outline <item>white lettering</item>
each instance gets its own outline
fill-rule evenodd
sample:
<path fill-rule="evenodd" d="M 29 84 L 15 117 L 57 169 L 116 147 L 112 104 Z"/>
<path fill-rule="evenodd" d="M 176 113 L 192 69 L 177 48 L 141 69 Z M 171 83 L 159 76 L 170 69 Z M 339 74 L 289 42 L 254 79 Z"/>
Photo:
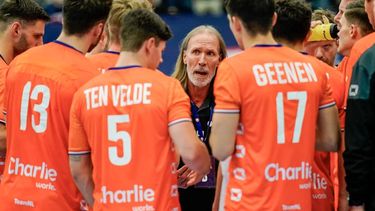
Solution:
<path fill-rule="evenodd" d="M 294 83 L 300 83 L 317 82 L 318 80 L 314 70 L 311 64 L 307 63 L 295 62 L 288 63 L 266 63 L 262 65 L 258 64 L 254 65 L 252 69 L 257 85 L 260 86 L 279 84 Z"/>
<path fill-rule="evenodd" d="M 288 205 L 284 205 L 283 203 L 282 208 L 282 210 L 301 210 L 301 208 L 300 204 Z"/>
<path fill-rule="evenodd" d="M 34 207 L 34 202 L 29 200 L 22 200 L 15 198 L 14 199 L 14 204 L 28 207 Z"/>
<path fill-rule="evenodd" d="M 52 182 L 56 181 L 57 175 L 57 171 L 54 169 L 49 169 L 46 163 L 44 161 L 40 166 L 34 165 L 21 163 L 19 158 L 10 157 L 10 161 L 8 169 L 8 174 L 11 175 L 13 174 L 28 177 L 37 178 L 42 179 L 49 180 Z"/>
<path fill-rule="evenodd" d="M 117 107 L 118 106 L 124 107 L 127 106 L 141 104 L 151 104 L 151 100 L 150 98 L 151 94 L 151 90 L 152 84 L 150 83 L 138 83 L 131 85 L 124 85 L 126 84 L 118 85 L 112 85 L 110 89 L 112 101 L 113 106 Z M 108 105 L 109 93 L 108 95 L 109 90 L 108 86 L 100 86 L 94 87 L 84 90 L 86 105 L 87 110 L 97 108 Z"/>
<path fill-rule="evenodd" d="M 317 173 L 313 173 L 312 176 L 313 189 L 322 189 L 326 190 L 327 188 L 328 183 L 326 179 L 326 178 L 319 176 L 321 175 Z"/>
<path fill-rule="evenodd" d="M 142 185 L 135 185 L 134 184 L 133 189 L 125 190 L 117 190 L 113 191 L 107 190 L 107 186 L 102 186 L 101 190 L 102 192 L 102 197 L 101 202 L 105 204 L 108 203 L 114 204 L 115 203 L 121 203 L 142 202 L 153 202 L 155 199 L 155 192 L 154 190 L 150 188 L 145 189 L 144 190 Z"/>
<path fill-rule="evenodd" d="M 286 181 L 284 180 L 292 181 L 290 180 L 306 179 L 310 179 L 311 177 L 312 171 L 312 167 L 309 163 L 305 162 L 301 162 L 301 166 L 295 167 L 280 167 L 279 163 L 271 163 L 266 166 L 265 171 L 265 177 L 269 182 L 273 182 L 281 180 Z"/>

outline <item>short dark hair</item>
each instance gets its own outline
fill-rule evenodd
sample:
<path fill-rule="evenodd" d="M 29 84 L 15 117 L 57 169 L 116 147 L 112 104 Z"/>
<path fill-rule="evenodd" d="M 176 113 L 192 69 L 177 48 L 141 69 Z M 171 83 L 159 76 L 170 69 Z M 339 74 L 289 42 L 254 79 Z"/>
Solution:
<path fill-rule="evenodd" d="M 364 1 L 362 0 L 358 0 L 351 2 L 347 5 L 346 10 L 344 13 L 344 15 L 347 20 L 350 24 L 354 24 L 358 26 L 360 29 L 361 36 L 365 36 L 370 33 L 374 31 L 364 7 Z"/>
<path fill-rule="evenodd" d="M 310 30 L 312 11 L 311 6 L 303 0 L 277 0 L 276 5 L 277 21 L 273 28 L 272 33 L 274 37 L 277 41 L 282 40 L 293 43 L 298 42 L 304 41 L 307 35 Z"/>
<path fill-rule="evenodd" d="M 110 0 L 64 0 L 63 9 L 63 31 L 68 35 L 82 35 L 86 33 L 96 24 L 101 21 L 105 22 L 108 16 L 111 7 L 112 1 Z"/>
<path fill-rule="evenodd" d="M 172 33 L 168 25 L 155 13 L 151 11 L 144 9 L 137 9 L 131 11 L 123 17 L 122 21 L 121 32 L 121 44 L 122 50 L 136 52 L 140 49 L 143 43 L 148 39 L 152 37 L 156 38 L 157 42 L 161 40 L 166 41 L 172 37 Z"/>
<path fill-rule="evenodd" d="M 46 12 L 38 3 L 33 0 L 5 0 L 1 3 L 0 8 L 0 22 L 9 23 L 15 20 L 17 20 L 29 22 L 33 22 L 39 20 L 48 21 L 51 19 L 50 18 Z"/>
<path fill-rule="evenodd" d="M 265 35 L 271 30 L 272 26 L 272 21 L 275 10 L 275 4 L 274 0 L 225 0 L 225 6 L 226 10 L 230 16 L 236 16 L 240 18 L 246 29 L 248 33 L 252 36 L 259 34 Z"/>

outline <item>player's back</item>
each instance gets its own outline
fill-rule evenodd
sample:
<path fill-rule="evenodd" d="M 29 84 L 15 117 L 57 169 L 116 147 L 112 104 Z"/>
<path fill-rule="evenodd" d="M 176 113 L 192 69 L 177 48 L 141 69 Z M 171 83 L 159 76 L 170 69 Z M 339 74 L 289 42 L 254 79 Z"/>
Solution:
<path fill-rule="evenodd" d="M 74 140 L 69 143 L 69 153 L 72 154 L 90 151 L 93 165 L 93 178 L 95 186 L 94 195 L 95 202 L 94 210 L 160 210 L 177 210 L 179 206 L 175 172 L 177 167 L 176 158 L 168 130 L 168 126 L 179 120 L 190 120 L 190 110 L 188 98 L 178 81 L 164 75 L 158 71 L 137 67 L 122 67 L 113 69 L 95 78 L 80 89 L 74 99 L 72 110 L 71 136 Z M 74 133 L 83 127 L 81 135 Z"/>
<path fill-rule="evenodd" d="M 95 66 L 97 67 L 98 71 L 102 73 L 106 71 L 111 67 L 114 67 L 119 57 L 119 52 L 111 51 L 105 51 L 97 54 L 91 55 L 88 58 L 94 65 Z"/>
<path fill-rule="evenodd" d="M 5 109 L 7 113 L 7 150 L 6 169 L 1 186 L 0 195 L 1 210 L 17 210 L 31 208 L 38 210 L 80 210 L 81 195 L 75 186 L 70 172 L 67 153 L 69 118 L 69 113 L 72 99 L 75 92 L 83 83 L 97 74 L 94 67 L 84 56 L 80 51 L 58 41 L 31 49 L 16 58 L 12 63 L 7 74 L 5 101 Z"/>
<path fill-rule="evenodd" d="M 232 157 L 229 171 L 231 172 L 227 190 L 225 206 L 226 210 L 311 210 L 311 171 L 315 146 L 315 134 L 317 118 L 319 109 L 334 104 L 327 91 L 326 76 L 309 58 L 291 49 L 277 45 L 265 46 L 261 45 L 247 49 L 242 53 L 222 62 L 218 76 L 222 81 L 215 80 L 216 112 L 235 112 L 235 106 L 240 112 L 240 123 L 237 133 L 235 151 Z M 227 102 L 235 102 L 232 106 Z M 224 86 L 227 91 L 223 91 Z"/>

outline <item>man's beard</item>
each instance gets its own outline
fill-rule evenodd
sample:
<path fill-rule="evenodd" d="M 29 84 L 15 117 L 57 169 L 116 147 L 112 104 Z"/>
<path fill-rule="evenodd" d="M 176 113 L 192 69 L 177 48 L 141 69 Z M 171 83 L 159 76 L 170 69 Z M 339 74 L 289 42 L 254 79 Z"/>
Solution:
<path fill-rule="evenodd" d="M 30 47 L 27 42 L 26 37 L 24 34 L 21 34 L 20 40 L 15 44 L 14 49 L 14 56 L 16 56 L 22 53 L 30 48 Z"/>

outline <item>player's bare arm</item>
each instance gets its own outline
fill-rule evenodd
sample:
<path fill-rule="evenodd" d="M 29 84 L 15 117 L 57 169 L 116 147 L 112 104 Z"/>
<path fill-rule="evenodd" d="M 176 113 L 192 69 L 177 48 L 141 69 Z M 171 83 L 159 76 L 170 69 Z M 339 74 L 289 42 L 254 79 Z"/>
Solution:
<path fill-rule="evenodd" d="M 316 150 L 321 151 L 338 151 L 340 144 L 340 129 L 338 117 L 338 112 L 336 106 L 334 106 L 327 108 L 319 110 L 318 119 L 317 137 L 316 142 Z"/>
<path fill-rule="evenodd" d="M 69 157 L 70 167 L 71 173 L 75 182 L 75 183 L 85 199 L 88 204 L 92 207 L 94 203 L 93 194 L 94 184 L 92 178 L 92 164 L 90 154 L 86 155 L 70 155 Z"/>
<path fill-rule="evenodd" d="M 169 129 L 170 136 L 171 136 L 176 148 L 187 167 L 200 175 L 196 181 L 200 181 L 203 177 L 205 175 L 209 172 L 210 166 L 210 160 L 207 148 L 205 146 L 197 137 L 193 126 L 191 122 L 182 122 L 170 126 Z"/>
<path fill-rule="evenodd" d="M 1 155 L 5 154 L 6 150 L 6 127 L 5 125 L 0 123 L 0 155 Z"/>
<path fill-rule="evenodd" d="M 212 130 L 210 138 L 210 143 L 212 150 L 213 155 L 219 160 L 223 161 L 232 154 L 234 150 L 236 133 L 239 119 L 239 114 L 230 114 L 214 113 L 213 117 L 212 126 Z"/>

